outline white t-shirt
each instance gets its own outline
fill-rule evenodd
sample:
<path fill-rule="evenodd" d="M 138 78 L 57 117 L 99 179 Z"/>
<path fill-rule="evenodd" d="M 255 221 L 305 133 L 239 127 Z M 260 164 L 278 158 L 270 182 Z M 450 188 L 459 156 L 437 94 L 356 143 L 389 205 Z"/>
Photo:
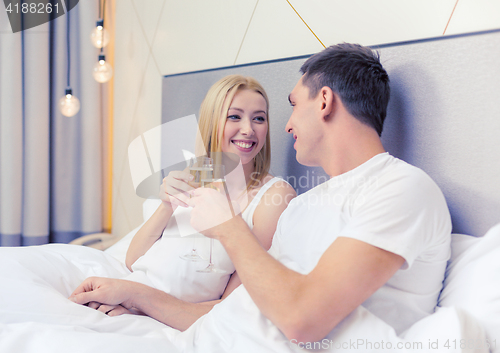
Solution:
<path fill-rule="evenodd" d="M 190 222 L 190 208 L 178 207 L 169 221 L 160 239 L 154 243 L 150 249 L 132 265 L 133 272 L 124 279 L 139 282 L 164 291 L 176 297 L 189 302 L 200 302 L 219 299 L 224 291 L 231 275 L 235 269 L 227 253 L 219 241 L 213 241 L 212 260 L 216 267 L 225 271 L 225 273 L 209 273 L 197 272 L 198 269 L 203 269 L 207 267 L 209 261 L 194 262 L 181 259 L 182 255 L 189 254 L 194 247 L 199 255 L 205 259 L 209 259 L 210 240 L 199 233 L 195 233 L 189 236 L 180 237 L 178 222 Z M 253 214 L 265 192 L 274 184 L 279 181 L 284 181 L 280 178 L 274 178 L 265 183 L 242 213 L 242 217 L 252 230 L 253 227 Z"/>
<path fill-rule="evenodd" d="M 326 182 L 293 199 L 279 220 L 270 253 L 287 267 L 304 274 L 313 270 L 321 256 L 333 241 L 339 236 L 354 238 L 399 255 L 406 259 L 405 263 L 388 282 L 363 303 L 366 308 L 392 326 L 400 334 L 418 320 L 434 312 L 450 253 L 451 221 L 446 202 L 439 188 L 425 172 L 386 153 L 382 153 L 347 173 L 332 178 Z"/>

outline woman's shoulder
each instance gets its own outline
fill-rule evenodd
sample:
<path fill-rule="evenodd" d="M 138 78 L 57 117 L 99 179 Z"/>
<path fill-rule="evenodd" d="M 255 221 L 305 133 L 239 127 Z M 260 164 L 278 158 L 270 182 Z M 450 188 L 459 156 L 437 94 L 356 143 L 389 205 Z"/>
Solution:
<path fill-rule="evenodd" d="M 266 189 L 265 193 L 270 197 L 274 195 L 279 195 L 287 199 L 287 203 L 296 196 L 296 192 L 294 188 L 287 182 L 283 179 L 272 175 L 268 173 L 262 180 L 260 184 L 259 190 L 266 185 Z"/>
<path fill-rule="evenodd" d="M 267 234 L 272 240 L 272 235 L 274 234 L 278 220 L 282 213 L 287 207 L 290 202 L 296 195 L 294 188 L 284 180 L 280 178 L 275 178 L 271 175 L 267 175 L 263 180 L 272 181 L 272 185 L 261 193 L 259 199 L 256 203 L 252 221 L 255 227 L 254 230 L 261 231 Z M 269 247 L 271 243 L 269 240 Z"/>

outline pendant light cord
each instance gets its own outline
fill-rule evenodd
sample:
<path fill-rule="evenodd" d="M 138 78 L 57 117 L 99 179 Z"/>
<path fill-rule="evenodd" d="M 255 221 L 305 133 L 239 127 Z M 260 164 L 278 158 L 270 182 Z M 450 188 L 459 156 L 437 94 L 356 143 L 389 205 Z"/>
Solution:
<path fill-rule="evenodd" d="M 67 35 L 67 82 L 67 87 L 70 87 L 70 40 L 70 11 L 67 11 L 66 15 Z"/>
<path fill-rule="evenodd" d="M 99 0 L 99 18 L 102 19 L 103 23 L 103 29 L 104 31 L 105 15 L 105 8 L 106 0 Z M 103 46 L 101 46 L 100 51 L 101 55 L 103 52 Z"/>
<path fill-rule="evenodd" d="M 101 17 L 103 21 L 103 27 L 104 29 L 105 17 L 105 8 L 106 0 L 102 0 L 102 18 L 100 15 L 100 19 Z"/>

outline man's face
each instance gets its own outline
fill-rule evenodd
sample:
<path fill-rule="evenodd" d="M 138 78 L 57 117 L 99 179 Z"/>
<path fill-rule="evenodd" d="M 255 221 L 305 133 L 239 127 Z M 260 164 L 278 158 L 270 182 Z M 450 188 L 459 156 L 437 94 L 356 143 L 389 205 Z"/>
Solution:
<path fill-rule="evenodd" d="M 319 153 L 318 144 L 321 142 L 323 134 L 322 128 L 319 123 L 321 119 L 318 118 L 320 103 L 317 97 L 311 99 L 309 96 L 309 87 L 302 85 L 302 77 L 289 95 L 289 100 L 293 110 L 285 128 L 287 132 L 292 134 L 295 140 L 294 148 L 296 151 L 296 158 L 299 163 L 308 166 L 319 166 Z"/>

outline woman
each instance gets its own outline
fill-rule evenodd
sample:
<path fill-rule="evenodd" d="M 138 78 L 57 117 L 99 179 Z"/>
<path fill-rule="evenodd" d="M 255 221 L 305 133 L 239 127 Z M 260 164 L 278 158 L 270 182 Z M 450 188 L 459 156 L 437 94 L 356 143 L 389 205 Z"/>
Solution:
<path fill-rule="evenodd" d="M 210 88 L 201 106 L 199 123 L 202 142 L 198 141 L 197 150 L 200 154 L 204 151 L 209 151 L 212 156 L 219 152 L 238 157 L 241 162 L 246 188 L 244 195 L 248 197 L 248 206 L 243 202 L 244 209 L 241 216 L 245 219 L 266 250 L 270 248 L 277 221 L 282 212 L 295 193 L 292 187 L 279 178 L 275 178 L 268 173 L 270 162 L 270 145 L 268 115 L 268 98 L 262 86 L 252 78 L 235 75 L 230 75 L 220 80 Z M 218 241 L 215 245 L 213 257 L 219 265 L 223 263 L 227 274 L 215 273 L 199 273 L 196 269 L 207 265 L 180 259 L 182 254 L 188 252 L 193 242 L 192 237 L 184 238 L 174 235 L 177 230 L 174 214 L 186 207 L 188 192 L 194 188 L 190 183 L 190 174 L 186 171 L 176 171 L 170 173 L 163 181 L 160 194 L 162 202 L 155 212 L 133 238 L 126 256 L 126 265 L 133 273 L 124 279 L 136 281 L 161 290 L 187 302 L 203 303 L 203 312 L 231 293 L 241 282 L 227 254 Z M 95 302 L 88 305 L 112 316 L 134 312 L 121 305 L 103 305 Z M 198 239 L 198 247 L 203 242 Z M 276 202 L 264 202 L 271 199 Z"/>
<path fill-rule="evenodd" d="M 125 321 L 130 322 L 132 317 L 117 320 L 96 312 L 89 312 L 88 308 L 73 303 L 89 303 L 84 299 L 90 290 L 97 297 L 88 306 L 112 316 L 127 313 L 142 313 L 174 328 L 183 330 L 212 308 L 215 304 L 229 295 L 240 283 L 237 273 L 226 277 L 221 296 L 215 300 L 193 303 L 175 297 L 163 291 L 137 282 L 119 279 L 129 276 L 130 272 L 125 265 L 106 253 L 94 249 L 62 244 L 51 244 L 38 247 L 0 249 L 0 298 L 0 322 L 11 324 L 38 321 L 43 324 L 66 325 L 88 328 L 100 332 L 111 330 Z M 200 125 L 207 151 L 223 151 L 238 155 L 241 160 L 250 198 L 255 197 L 273 177 L 269 175 L 268 102 L 264 91 L 255 80 L 237 76 L 231 76 L 221 80 L 212 87 L 201 107 Z M 127 262 L 130 266 L 149 249 L 153 249 L 174 208 L 182 208 L 186 195 L 172 189 L 188 192 L 191 188 L 186 182 L 187 173 L 177 172 L 169 175 L 162 184 L 162 203 L 150 220 L 137 235 L 131 247 Z M 288 184 L 281 182 L 272 184 L 256 207 L 251 220 L 263 246 L 269 248 L 279 216 L 295 193 Z M 145 330 L 151 318 L 137 318 L 134 325 L 120 326 L 121 332 L 133 334 L 139 323 Z M 177 257 L 171 261 L 192 265 Z M 282 202 L 276 203 L 278 197 L 268 198 L 280 194 Z M 213 274 L 199 273 L 207 278 Z M 66 300 L 73 291 L 72 301 Z M 99 298 L 100 293 L 108 299 L 104 300 Z M 273 203 L 263 202 L 269 198 Z"/>

